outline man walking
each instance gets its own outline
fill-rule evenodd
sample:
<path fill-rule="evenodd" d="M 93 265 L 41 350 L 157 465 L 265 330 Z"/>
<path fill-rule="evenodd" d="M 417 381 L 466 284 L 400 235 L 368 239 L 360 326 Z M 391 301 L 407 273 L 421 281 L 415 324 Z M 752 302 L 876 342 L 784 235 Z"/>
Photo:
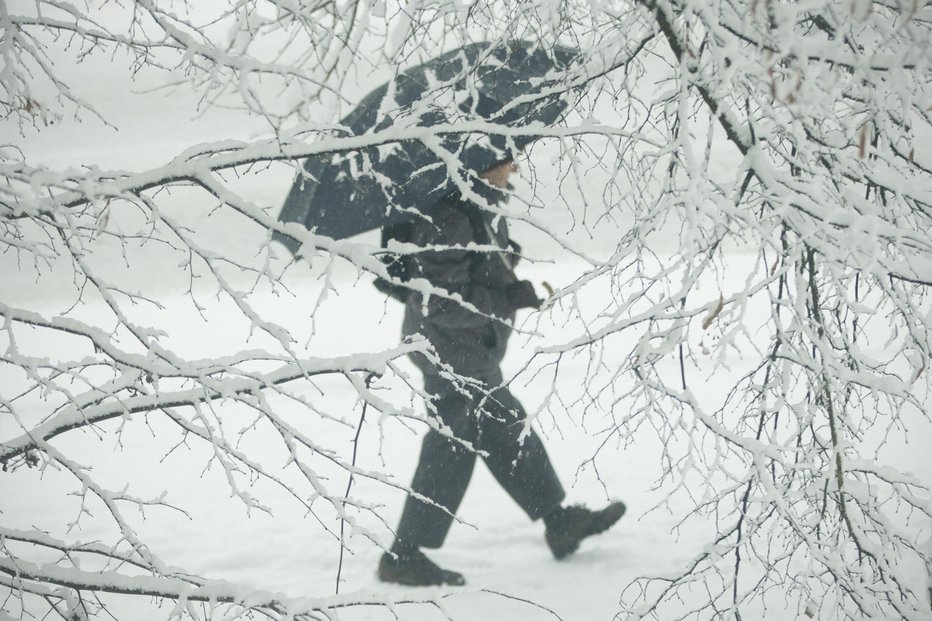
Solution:
<path fill-rule="evenodd" d="M 561 506 L 565 494 L 538 434 L 526 428 L 526 412 L 504 383 L 500 367 L 517 309 L 541 307 L 531 283 L 514 276 L 518 247 L 509 239 L 506 223 L 458 194 L 445 198 L 426 218 L 405 224 L 405 241 L 428 249 L 408 257 L 408 276 L 427 279 L 432 285 L 458 295 L 480 312 L 472 312 L 456 301 L 431 295 L 425 305 L 421 293 L 407 294 L 403 331 L 405 335 L 421 334 L 429 340 L 442 362 L 458 375 L 472 380 L 466 387 L 453 385 L 426 356 L 415 354 L 411 359 L 423 374 L 426 392 L 434 396 L 433 407 L 445 433 L 430 429 L 423 441 L 420 458 L 410 489 L 429 503 L 411 495 L 406 500 L 393 546 L 379 559 L 378 574 L 381 581 L 412 585 L 461 585 L 466 582 L 460 573 L 439 568 L 420 549 L 441 547 L 471 478 L 478 450 L 497 481 L 532 520 L 542 519 L 546 525 L 545 540 L 557 560 L 575 552 L 582 539 L 606 530 L 624 514 L 625 506 L 617 501 L 596 512 L 580 506 Z M 509 177 L 518 168 L 510 159 L 483 171 L 475 190 L 492 203 L 504 199 Z M 501 251 L 488 252 L 490 246 Z"/>

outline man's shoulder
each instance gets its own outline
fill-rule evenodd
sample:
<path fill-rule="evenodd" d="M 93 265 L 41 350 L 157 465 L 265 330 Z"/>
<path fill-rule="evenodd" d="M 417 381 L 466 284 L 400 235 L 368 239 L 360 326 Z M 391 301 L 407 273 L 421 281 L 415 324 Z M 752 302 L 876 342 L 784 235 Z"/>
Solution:
<path fill-rule="evenodd" d="M 429 221 L 435 228 L 443 230 L 455 230 L 472 227 L 471 222 L 479 212 L 475 206 L 456 195 L 441 199 L 428 213 Z"/>

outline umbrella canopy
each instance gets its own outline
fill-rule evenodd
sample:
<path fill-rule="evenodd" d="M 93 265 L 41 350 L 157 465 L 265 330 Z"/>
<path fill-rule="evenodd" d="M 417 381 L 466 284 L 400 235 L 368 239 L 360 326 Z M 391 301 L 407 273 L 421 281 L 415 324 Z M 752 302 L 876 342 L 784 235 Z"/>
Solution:
<path fill-rule="evenodd" d="M 425 127 L 471 120 L 484 120 L 511 127 L 521 127 L 536 123 L 550 125 L 557 121 L 567 105 L 556 96 L 545 96 L 546 89 L 556 84 L 548 75 L 575 59 L 575 51 L 562 47 L 545 50 L 526 42 L 514 42 L 504 47 L 478 42 L 444 54 L 424 64 L 401 72 L 395 79 L 369 93 L 341 123 L 351 136 L 377 132 L 394 126 Z M 431 206 L 456 189 L 448 166 L 420 140 L 409 140 L 343 153 L 330 153 L 308 158 L 293 185 L 278 219 L 283 222 L 298 222 L 319 234 L 339 239 L 384 226 L 396 224 L 415 217 L 412 211 L 429 214 Z M 534 139 L 523 135 L 509 143 L 502 135 L 486 136 L 448 134 L 440 139 L 442 148 L 454 154 L 464 171 L 480 172 L 510 157 L 511 148 L 521 149 Z M 298 245 L 289 237 L 274 235 L 295 253 Z M 515 100 L 530 95 L 527 100 L 515 105 Z"/>

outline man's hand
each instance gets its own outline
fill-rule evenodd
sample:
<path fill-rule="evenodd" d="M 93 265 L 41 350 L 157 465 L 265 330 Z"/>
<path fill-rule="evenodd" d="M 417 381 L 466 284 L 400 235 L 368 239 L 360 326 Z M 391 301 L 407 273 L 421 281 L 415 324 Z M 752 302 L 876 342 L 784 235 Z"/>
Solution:
<path fill-rule="evenodd" d="M 541 308 L 542 300 L 538 298 L 531 282 L 526 280 L 522 280 L 509 284 L 506 288 L 506 294 L 511 304 L 514 309 L 530 308 L 537 309 Z"/>

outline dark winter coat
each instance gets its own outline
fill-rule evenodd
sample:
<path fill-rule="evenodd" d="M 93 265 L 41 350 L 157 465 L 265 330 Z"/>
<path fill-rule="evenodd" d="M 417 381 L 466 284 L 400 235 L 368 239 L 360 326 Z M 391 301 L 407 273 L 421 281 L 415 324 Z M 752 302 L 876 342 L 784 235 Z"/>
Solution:
<path fill-rule="evenodd" d="M 416 254 L 411 262 L 411 276 L 424 278 L 437 287 L 456 294 L 482 312 L 477 314 L 455 301 L 437 296 L 429 296 L 426 306 L 422 294 L 414 292 L 408 296 L 403 327 L 404 335 L 421 334 L 431 342 L 443 362 L 450 365 L 457 373 L 472 377 L 481 377 L 496 373 L 505 352 L 516 310 L 506 288 L 517 281 L 513 270 L 517 247 L 509 241 L 506 221 L 462 199 L 458 195 L 441 202 L 431 216 L 431 221 L 420 219 L 413 225 L 410 242 L 421 247 L 446 246 L 454 248 L 428 250 Z M 423 355 L 414 355 L 413 360 L 423 373 L 437 374 L 436 370 Z M 475 249 L 476 245 L 497 246 L 502 252 Z"/>

